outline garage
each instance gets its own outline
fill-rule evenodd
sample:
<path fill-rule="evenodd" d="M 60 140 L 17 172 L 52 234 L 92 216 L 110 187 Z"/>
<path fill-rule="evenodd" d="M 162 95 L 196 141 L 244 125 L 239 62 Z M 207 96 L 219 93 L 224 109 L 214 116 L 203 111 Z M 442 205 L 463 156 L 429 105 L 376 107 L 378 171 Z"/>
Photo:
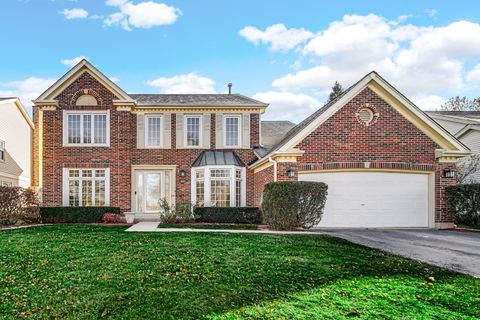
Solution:
<path fill-rule="evenodd" d="M 329 188 L 325 210 L 321 223 L 317 227 L 348 228 L 384 228 L 417 227 L 429 227 L 429 201 L 433 201 L 433 197 L 429 197 L 429 174 L 423 173 L 352 171 L 337 171 L 339 172 L 307 173 L 299 173 L 299 180 L 306 181 L 326 182 Z"/>

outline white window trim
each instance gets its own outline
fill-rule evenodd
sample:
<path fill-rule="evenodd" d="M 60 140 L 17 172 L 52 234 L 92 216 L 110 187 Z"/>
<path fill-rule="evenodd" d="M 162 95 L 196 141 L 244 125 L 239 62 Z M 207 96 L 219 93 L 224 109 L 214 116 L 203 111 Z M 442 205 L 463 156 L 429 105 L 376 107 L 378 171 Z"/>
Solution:
<path fill-rule="evenodd" d="M 192 148 L 194 149 L 203 148 L 203 115 L 185 115 L 184 118 L 184 146 L 187 148 Z M 194 146 L 188 145 L 188 141 L 187 130 L 188 130 L 187 125 L 187 119 L 189 118 L 198 118 L 199 120 L 199 144 L 198 146 Z"/>
<path fill-rule="evenodd" d="M 230 179 L 228 179 L 230 182 L 230 207 L 236 207 L 236 179 L 235 170 L 240 169 L 242 173 L 241 177 L 242 181 L 241 190 L 241 208 L 246 206 L 246 167 L 231 166 L 226 165 L 222 166 L 210 166 L 196 167 L 191 169 L 191 201 L 194 205 L 196 202 L 196 171 L 204 171 L 204 207 L 211 207 L 211 170 L 218 169 L 230 169 Z"/>
<path fill-rule="evenodd" d="M 63 110 L 63 146 L 66 147 L 110 147 L 110 110 Z M 92 143 L 68 143 L 68 116 L 73 114 L 85 115 L 91 114 L 92 115 L 97 115 L 99 114 L 106 115 L 106 144 L 93 143 L 94 139 L 94 130 L 92 129 L 92 134 L 91 138 Z M 81 120 L 80 135 L 81 139 L 83 139 L 83 120 Z M 92 118 L 92 128 L 94 124 L 93 117 Z"/>
<path fill-rule="evenodd" d="M 62 200 L 63 206 L 70 206 L 69 201 L 69 170 L 94 170 L 96 169 L 105 170 L 105 206 L 110 206 L 110 168 L 63 168 L 62 176 L 62 187 L 63 185 L 62 194 Z M 79 196 L 81 200 L 81 188 L 80 190 Z"/>
<path fill-rule="evenodd" d="M 223 144 L 225 148 L 240 148 L 242 145 L 242 115 L 236 114 L 228 114 L 223 116 Z M 227 139 L 226 120 L 228 118 L 238 118 L 238 144 L 236 145 L 227 145 Z"/>
<path fill-rule="evenodd" d="M 0 151 L 3 151 L 3 158 L 4 159 L 0 158 L 0 162 L 5 162 L 6 160 L 6 144 L 4 140 L 0 140 Z"/>
<path fill-rule="evenodd" d="M 144 119 L 144 134 L 145 148 L 150 149 L 160 149 L 164 147 L 164 140 L 163 142 L 164 136 L 164 125 L 165 127 L 164 121 L 163 123 L 164 118 L 162 114 L 145 114 Z M 148 140 L 148 130 L 149 132 L 148 123 L 148 119 L 151 118 L 160 118 L 160 145 L 149 145 Z"/>

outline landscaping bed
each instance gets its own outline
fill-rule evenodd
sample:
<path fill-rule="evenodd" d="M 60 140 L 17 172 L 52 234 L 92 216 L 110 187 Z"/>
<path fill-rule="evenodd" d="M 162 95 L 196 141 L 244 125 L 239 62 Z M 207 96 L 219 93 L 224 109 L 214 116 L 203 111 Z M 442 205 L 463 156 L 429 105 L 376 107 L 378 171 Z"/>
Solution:
<path fill-rule="evenodd" d="M 124 227 L 107 227 L 91 225 L 55 225 L 0 232 L 0 318 L 5 319 L 94 319 L 98 318 L 121 319 L 334 319 L 350 318 L 473 319 L 480 315 L 479 279 L 449 271 L 327 236 L 196 233 L 126 233 Z"/>
<path fill-rule="evenodd" d="M 156 228 L 178 228 L 185 229 L 183 228 L 200 229 L 214 229 L 237 230 L 258 230 L 262 229 L 258 226 L 260 225 L 242 224 L 208 224 L 193 223 L 189 224 L 161 224 Z"/>

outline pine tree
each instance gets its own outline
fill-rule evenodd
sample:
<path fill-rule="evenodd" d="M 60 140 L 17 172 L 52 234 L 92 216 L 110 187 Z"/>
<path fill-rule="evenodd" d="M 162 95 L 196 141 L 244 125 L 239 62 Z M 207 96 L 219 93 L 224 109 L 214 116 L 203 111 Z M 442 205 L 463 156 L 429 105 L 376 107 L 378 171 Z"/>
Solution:
<path fill-rule="evenodd" d="M 337 81 L 336 80 L 333 86 L 329 95 L 329 101 L 331 101 L 335 99 L 342 94 L 344 90 L 343 89 L 342 85 Z"/>

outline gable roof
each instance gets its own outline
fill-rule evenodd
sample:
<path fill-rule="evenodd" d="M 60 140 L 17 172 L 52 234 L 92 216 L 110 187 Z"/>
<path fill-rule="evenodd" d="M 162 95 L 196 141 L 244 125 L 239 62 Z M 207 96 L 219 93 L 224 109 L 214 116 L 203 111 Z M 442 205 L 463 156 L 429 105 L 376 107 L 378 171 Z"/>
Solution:
<path fill-rule="evenodd" d="M 130 96 L 111 80 L 85 59 L 83 59 L 72 68 L 53 84 L 34 101 L 34 104 L 55 103 L 55 97 L 66 87 L 76 80 L 79 76 L 85 72 L 89 73 L 114 94 L 119 99 L 116 101 L 120 101 L 129 103 L 133 103 L 134 101 Z"/>
<path fill-rule="evenodd" d="M 438 116 L 443 116 L 456 119 L 474 120 L 476 120 L 480 121 L 480 111 L 426 111 L 426 113 L 433 117 Z"/>
<path fill-rule="evenodd" d="M 283 138 L 292 128 L 296 126 L 294 122 L 288 121 L 261 121 L 261 145 L 265 148 L 271 148 L 280 142 Z"/>
<path fill-rule="evenodd" d="M 268 153 L 251 165 L 255 166 L 263 162 L 271 156 L 276 153 L 295 151 L 294 147 L 305 137 L 315 130 L 319 126 L 339 110 L 364 89 L 369 86 L 385 91 L 385 93 L 390 95 L 402 105 L 406 108 L 416 121 L 415 125 L 421 129 L 426 133 L 430 133 L 429 136 L 441 146 L 449 151 L 468 152 L 468 148 L 426 114 L 407 98 L 385 80 L 377 73 L 377 72 L 372 71 L 347 89 L 339 96 L 326 104 L 289 131 L 279 143 L 270 149 Z"/>
<path fill-rule="evenodd" d="M 130 94 L 129 96 L 136 100 L 136 104 L 143 106 L 217 106 L 240 107 L 265 107 L 269 105 L 260 101 L 238 94 Z"/>
<path fill-rule="evenodd" d="M 4 104 L 13 103 L 15 104 L 25 120 L 29 126 L 33 129 L 34 129 L 34 124 L 31 119 L 29 115 L 27 113 L 19 98 L 15 97 L 0 97 L 0 105 Z"/>

